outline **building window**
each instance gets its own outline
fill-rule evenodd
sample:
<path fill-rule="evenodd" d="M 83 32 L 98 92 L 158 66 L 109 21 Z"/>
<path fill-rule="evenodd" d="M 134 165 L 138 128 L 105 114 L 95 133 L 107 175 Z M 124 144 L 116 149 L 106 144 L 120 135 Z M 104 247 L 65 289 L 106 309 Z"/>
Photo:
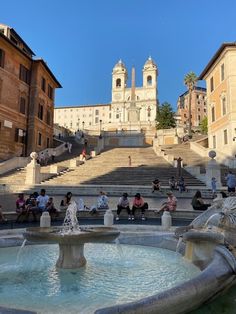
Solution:
<path fill-rule="evenodd" d="M 95 115 L 99 115 L 99 110 L 97 108 L 95 111 Z"/>
<path fill-rule="evenodd" d="M 109 113 L 109 119 L 111 119 L 111 113 Z"/>
<path fill-rule="evenodd" d="M 198 121 L 202 120 L 201 119 L 201 116 L 199 114 L 198 116 Z"/>
<path fill-rule="evenodd" d="M 99 118 L 97 116 L 95 119 L 95 123 L 96 125 L 99 121 Z"/>
<path fill-rule="evenodd" d="M 41 88 L 45 93 L 46 89 L 46 81 L 44 77 L 42 77 L 41 80 Z"/>
<path fill-rule="evenodd" d="M 213 77 L 211 77 L 210 82 L 210 91 L 212 92 L 214 89 L 214 82 Z"/>
<path fill-rule="evenodd" d="M 118 114 L 116 114 L 116 119 L 119 119 L 120 115 Z"/>
<path fill-rule="evenodd" d="M 152 76 L 149 75 L 147 78 L 147 85 L 150 86 L 152 85 Z"/>
<path fill-rule="evenodd" d="M 38 118 L 41 120 L 43 120 L 43 105 L 39 104 L 38 107 Z"/>
<path fill-rule="evenodd" d="M 228 143 L 227 129 L 225 130 L 224 131 L 224 144 L 227 145 Z"/>
<path fill-rule="evenodd" d="M 226 113 L 226 99 L 224 96 L 222 99 L 222 115 L 225 115 Z"/>
<path fill-rule="evenodd" d="M 185 113 L 184 115 L 185 119 L 187 116 Z"/>
<path fill-rule="evenodd" d="M 212 138 L 213 142 L 213 147 L 215 150 L 216 146 L 216 137 L 215 134 Z"/>
<path fill-rule="evenodd" d="M 48 97 L 51 99 L 53 99 L 53 89 L 48 83 Z"/>
<path fill-rule="evenodd" d="M 51 123 L 51 115 L 49 110 L 48 109 L 46 118 L 46 122 L 49 126 Z"/>
<path fill-rule="evenodd" d="M 25 114 L 26 112 L 26 99 L 24 97 L 20 97 L 20 113 Z"/>
<path fill-rule="evenodd" d="M 215 120 L 215 107 L 212 107 L 211 110 L 212 122 L 216 121 Z"/>
<path fill-rule="evenodd" d="M 30 71 L 25 67 L 21 64 L 20 65 L 20 69 L 19 76 L 20 80 L 21 80 L 28 84 L 30 83 Z"/>
<path fill-rule="evenodd" d="M 121 87 L 121 79 L 119 77 L 116 81 L 116 87 Z"/>
<path fill-rule="evenodd" d="M 38 133 L 38 146 L 41 146 L 42 144 L 42 134 L 40 133 Z"/>
<path fill-rule="evenodd" d="M 151 110 L 150 105 L 147 110 L 147 114 L 148 112 L 147 116 L 150 117 L 151 117 Z"/>
<path fill-rule="evenodd" d="M 222 82 L 225 78 L 225 73 L 224 64 L 222 64 L 221 67 L 221 80 Z"/>
<path fill-rule="evenodd" d="M 4 68 L 5 58 L 5 51 L 1 49 L 0 50 L 0 67 Z"/>
<path fill-rule="evenodd" d="M 47 148 L 51 147 L 50 146 L 50 140 L 47 136 Z"/>
<path fill-rule="evenodd" d="M 198 108 L 199 113 L 200 112 L 200 108 Z"/>

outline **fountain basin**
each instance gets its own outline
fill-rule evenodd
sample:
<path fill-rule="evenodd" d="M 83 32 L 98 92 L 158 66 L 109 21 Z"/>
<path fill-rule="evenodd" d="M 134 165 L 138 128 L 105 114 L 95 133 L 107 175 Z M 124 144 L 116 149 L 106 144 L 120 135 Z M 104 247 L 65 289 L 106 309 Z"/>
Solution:
<path fill-rule="evenodd" d="M 118 237 L 120 233 L 117 229 L 110 227 L 101 227 L 81 228 L 75 231 L 70 231 L 64 232 L 62 228 L 60 227 L 40 228 L 42 227 L 33 227 L 31 228 L 27 228 L 24 234 L 25 239 L 31 242 L 42 243 L 57 243 L 59 246 L 59 256 L 56 265 L 59 268 L 70 269 L 74 269 L 82 267 L 86 264 L 86 259 L 84 255 L 84 243 L 98 243 L 109 242 L 113 241 Z"/>
<path fill-rule="evenodd" d="M 153 291 L 153 295 L 145 297 L 140 296 L 138 300 L 132 302 L 127 301 L 122 304 L 115 304 L 106 308 L 101 308 L 96 310 L 96 314 L 110 314 L 114 313 L 135 314 L 151 313 L 149 314 L 166 313 L 177 314 L 189 312 L 212 300 L 226 291 L 231 286 L 235 284 L 235 279 L 236 267 L 235 258 L 231 252 L 221 244 L 217 244 L 214 251 L 213 258 L 202 268 L 200 273 L 193 278 L 185 282 L 163 292 Z M 172 251 L 176 251 L 177 242 L 176 238 L 172 232 L 158 232 L 158 227 L 150 226 L 120 226 L 119 227 L 121 233 L 118 240 L 122 244 L 141 245 L 167 249 Z M 183 242 L 179 251 L 183 256 L 185 253 L 185 245 Z M 125 279 L 123 284 L 127 296 L 127 283 Z M 143 263 L 144 273 L 141 280 L 145 280 L 145 263 Z M 147 263 L 152 262 L 151 256 L 147 256 Z M 216 311 L 214 313 L 220 314 L 222 312 Z M 124 269 L 121 263 L 120 269 Z M 98 291 L 97 289 L 94 295 L 97 295 Z M 88 267 L 80 269 L 86 269 Z M 105 304 L 99 307 L 105 306 Z"/>

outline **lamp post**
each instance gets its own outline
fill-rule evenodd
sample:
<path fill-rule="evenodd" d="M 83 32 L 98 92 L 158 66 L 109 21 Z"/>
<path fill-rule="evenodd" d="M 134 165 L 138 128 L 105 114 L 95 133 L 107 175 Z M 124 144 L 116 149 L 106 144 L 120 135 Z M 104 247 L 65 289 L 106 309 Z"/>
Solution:
<path fill-rule="evenodd" d="M 83 120 L 82 125 L 84 131 L 84 126 L 85 122 Z"/>
<path fill-rule="evenodd" d="M 78 118 L 78 129 L 79 131 L 80 122 L 80 118 Z"/>

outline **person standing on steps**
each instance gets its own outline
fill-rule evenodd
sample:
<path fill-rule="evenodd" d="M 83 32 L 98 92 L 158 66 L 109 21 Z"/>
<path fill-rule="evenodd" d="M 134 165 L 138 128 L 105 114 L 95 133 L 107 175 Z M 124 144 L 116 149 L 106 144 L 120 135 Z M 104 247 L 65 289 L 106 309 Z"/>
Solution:
<path fill-rule="evenodd" d="M 71 153 L 72 149 L 72 143 L 68 142 L 68 152 Z"/>
<path fill-rule="evenodd" d="M 176 160 L 177 164 L 177 179 L 179 179 L 182 175 L 182 162 L 184 160 L 180 157 L 179 156 Z"/>
<path fill-rule="evenodd" d="M 128 156 L 128 164 L 130 168 L 132 165 L 132 163 L 131 156 Z"/>
<path fill-rule="evenodd" d="M 225 179 L 226 179 L 228 190 L 229 193 L 235 193 L 236 182 L 236 178 L 234 174 L 230 171 L 229 170 L 228 174 L 227 174 Z"/>

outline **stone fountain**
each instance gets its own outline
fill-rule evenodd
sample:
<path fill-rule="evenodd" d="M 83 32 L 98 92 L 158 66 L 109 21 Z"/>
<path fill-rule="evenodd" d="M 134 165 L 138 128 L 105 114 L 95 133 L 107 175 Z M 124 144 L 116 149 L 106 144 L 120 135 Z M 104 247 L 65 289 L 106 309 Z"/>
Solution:
<path fill-rule="evenodd" d="M 84 243 L 99 243 L 110 242 L 114 240 L 118 237 L 120 233 L 117 229 L 110 227 L 85 227 L 81 228 L 79 226 L 76 214 L 77 210 L 77 206 L 75 202 L 72 202 L 67 209 L 65 219 L 62 227 L 53 227 L 47 228 L 37 227 L 27 228 L 24 234 L 25 239 L 31 242 L 44 243 L 55 243 L 59 245 L 59 257 L 56 263 L 57 268 L 71 269 L 75 269 L 84 266 L 86 263 L 86 259 L 84 255 Z"/>

